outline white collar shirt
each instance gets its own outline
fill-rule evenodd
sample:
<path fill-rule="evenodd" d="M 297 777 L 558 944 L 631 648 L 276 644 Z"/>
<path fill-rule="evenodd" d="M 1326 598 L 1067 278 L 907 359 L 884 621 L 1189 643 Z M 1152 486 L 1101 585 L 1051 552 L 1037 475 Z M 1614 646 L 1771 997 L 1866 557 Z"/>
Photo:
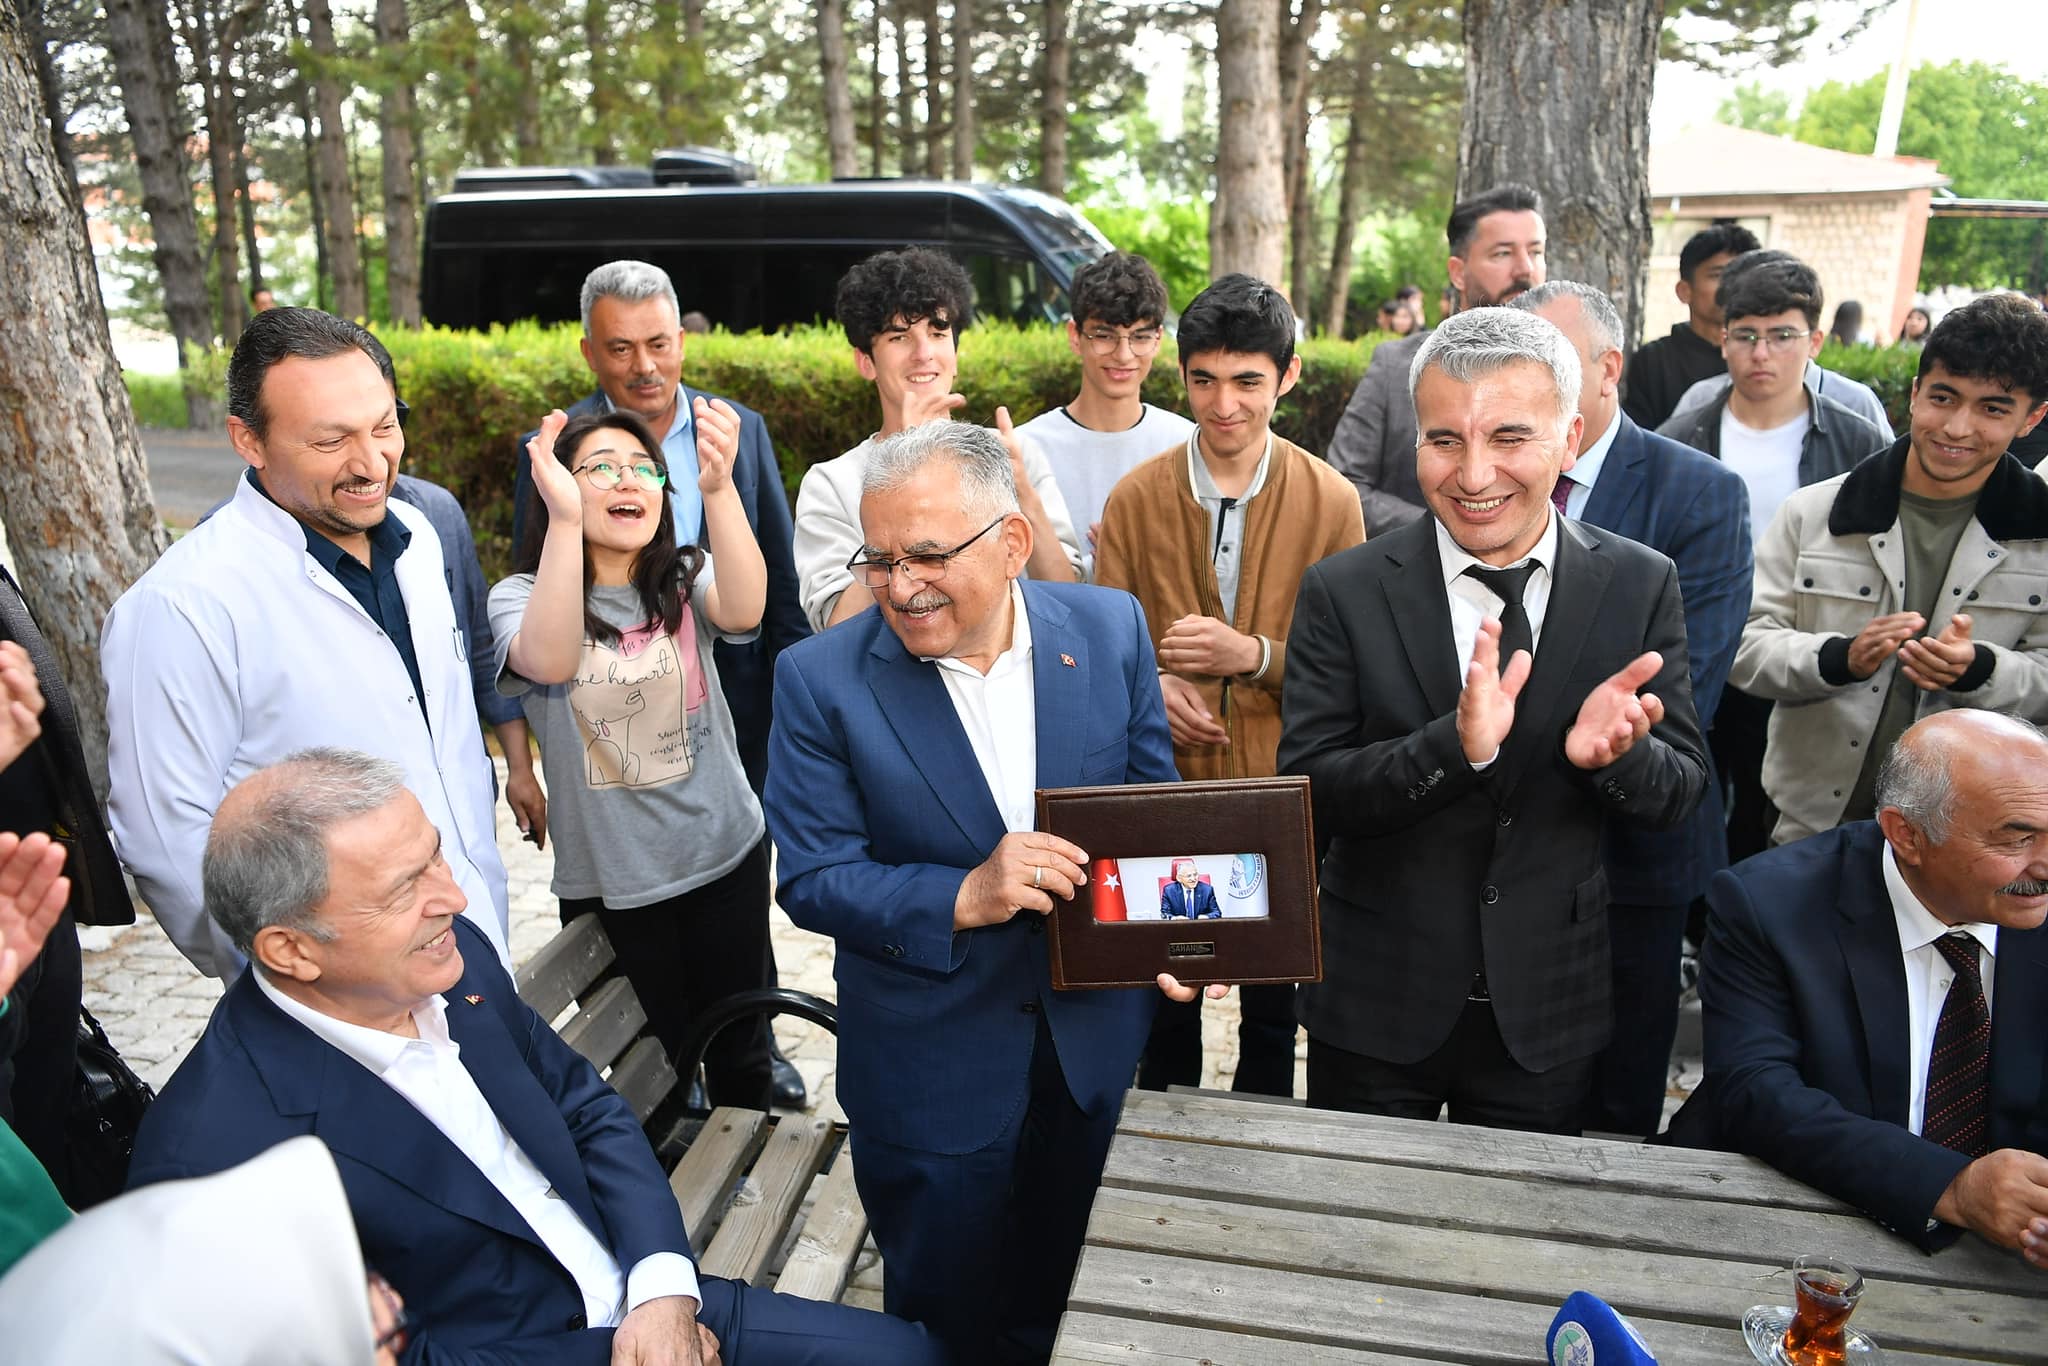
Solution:
<path fill-rule="evenodd" d="M 626 1278 L 613 1255 L 509 1134 L 460 1058 L 460 1046 L 449 1036 L 446 998 L 434 995 L 412 1012 L 416 1039 L 342 1021 L 288 996 L 252 965 L 258 987 L 287 1016 L 371 1072 L 414 1107 L 468 1159 L 514 1209 L 579 1286 L 590 1328 L 615 1327 L 627 1312 L 648 1300 L 675 1294 L 700 1300 L 696 1271 L 689 1259 L 673 1251 L 645 1256 Z"/>
<path fill-rule="evenodd" d="M 1036 749 L 1035 687 L 1032 670 L 1032 636 L 1022 591 L 1013 580 L 1010 591 L 1013 622 L 1009 647 L 998 655 L 986 674 L 956 658 L 929 659 L 937 668 L 1007 832 L 1018 833 L 1035 829 Z"/>
<path fill-rule="evenodd" d="M 1505 601 L 1479 580 L 1464 573 L 1468 567 L 1493 569 L 1456 544 L 1441 520 L 1433 519 L 1451 624 L 1460 688 L 1471 663 L 1482 622 L 1488 618 L 1499 620 Z M 1530 622 L 1532 644 L 1539 650 L 1557 551 L 1559 518 L 1548 514 L 1546 528 L 1530 555 L 1502 569 L 1534 561 L 1536 568 L 1524 585 L 1523 606 Z M 1482 772 L 1499 756 L 1494 755 L 1472 766 Z"/>
<path fill-rule="evenodd" d="M 1606 430 L 1596 442 L 1576 459 L 1572 469 L 1560 476 L 1570 482 L 1566 505 L 1566 515 L 1574 519 L 1582 519 L 1607 457 L 1619 433 L 1622 414 L 1618 407 Z"/>
<path fill-rule="evenodd" d="M 1222 495 L 1199 452 L 1199 427 L 1190 431 L 1186 444 L 1190 483 L 1195 498 L 1208 514 L 1209 542 L 1225 623 L 1233 622 L 1244 551 L 1243 544 L 1248 503 L 1261 492 L 1268 476 L 1275 443 L 1269 430 L 1265 450 L 1243 495 L 1231 499 Z"/>
<path fill-rule="evenodd" d="M 1975 924 L 1952 927 L 1935 918 L 1908 886 L 1888 843 L 1883 853 L 1883 875 L 1897 927 L 1903 960 L 1906 994 L 1909 1060 L 1909 1130 L 1918 1136 L 1923 1130 L 1926 1085 L 1936 1026 L 1955 974 L 1947 960 L 1934 945 L 1937 940 L 1952 933 L 1965 934 L 1976 940 L 1987 1010 L 1991 1010 L 1998 930 L 1995 925 Z"/>

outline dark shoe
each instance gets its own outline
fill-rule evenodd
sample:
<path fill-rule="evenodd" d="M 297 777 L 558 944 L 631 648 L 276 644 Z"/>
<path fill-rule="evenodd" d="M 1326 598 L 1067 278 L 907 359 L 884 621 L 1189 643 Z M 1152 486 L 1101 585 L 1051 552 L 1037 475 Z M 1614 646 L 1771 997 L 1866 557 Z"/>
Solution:
<path fill-rule="evenodd" d="M 771 1051 L 772 1105 L 776 1108 L 797 1111 L 803 1111 L 808 1105 L 807 1089 L 799 1070 L 776 1049 Z"/>

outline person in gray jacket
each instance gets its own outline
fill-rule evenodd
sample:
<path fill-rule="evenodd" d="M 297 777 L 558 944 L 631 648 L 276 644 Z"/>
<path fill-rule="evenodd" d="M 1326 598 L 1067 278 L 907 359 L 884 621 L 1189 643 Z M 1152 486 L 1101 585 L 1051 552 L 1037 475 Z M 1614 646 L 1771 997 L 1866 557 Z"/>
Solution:
<path fill-rule="evenodd" d="M 1928 339 L 1913 387 L 1908 435 L 1847 472 L 1792 494 L 1758 546 L 1753 603 L 1731 674 L 1731 683 L 1777 704 L 1769 724 L 1762 785 L 1781 813 L 1772 840 L 1780 844 L 1873 815 L 1876 773 L 1898 737 L 1920 716 L 1950 708 L 1971 707 L 2048 721 L 2048 485 L 2007 450 L 2048 413 L 2048 316 L 2017 295 L 1993 295 L 1951 312 Z"/>

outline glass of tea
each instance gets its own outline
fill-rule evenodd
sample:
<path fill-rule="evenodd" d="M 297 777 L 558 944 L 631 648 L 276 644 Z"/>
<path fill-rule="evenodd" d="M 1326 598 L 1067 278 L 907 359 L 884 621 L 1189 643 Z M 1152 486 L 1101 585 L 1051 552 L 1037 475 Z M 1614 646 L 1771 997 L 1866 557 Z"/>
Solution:
<path fill-rule="evenodd" d="M 1797 1366 L 1836 1366 L 1844 1361 L 1849 1349 L 1847 1323 L 1864 1289 L 1863 1279 L 1856 1269 L 1838 1261 L 1814 1256 L 1796 1257 L 1791 1268 L 1796 1299 L 1793 1318 L 1783 1337 L 1784 1354 Z"/>

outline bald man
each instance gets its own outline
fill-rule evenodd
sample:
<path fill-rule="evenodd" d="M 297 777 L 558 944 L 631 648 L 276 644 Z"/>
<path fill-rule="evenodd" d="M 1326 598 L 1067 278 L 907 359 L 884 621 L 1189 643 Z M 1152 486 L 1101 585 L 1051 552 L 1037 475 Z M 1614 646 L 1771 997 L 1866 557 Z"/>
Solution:
<path fill-rule="evenodd" d="M 2026 722 L 1983 711 L 1954 710 L 1924 718 L 1904 733 L 1877 777 L 1878 816 L 1780 847 L 1719 874 L 1708 892 L 1711 916 L 1701 981 L 1705 1034 L 1705 1080 L 1672 1127 L 1672 1140 L 1744 1151 L 1868 1214 L 1931 1252 L 1969 1231 L 2048 1270 L 2048 920 L 2048 737 Z"/>

